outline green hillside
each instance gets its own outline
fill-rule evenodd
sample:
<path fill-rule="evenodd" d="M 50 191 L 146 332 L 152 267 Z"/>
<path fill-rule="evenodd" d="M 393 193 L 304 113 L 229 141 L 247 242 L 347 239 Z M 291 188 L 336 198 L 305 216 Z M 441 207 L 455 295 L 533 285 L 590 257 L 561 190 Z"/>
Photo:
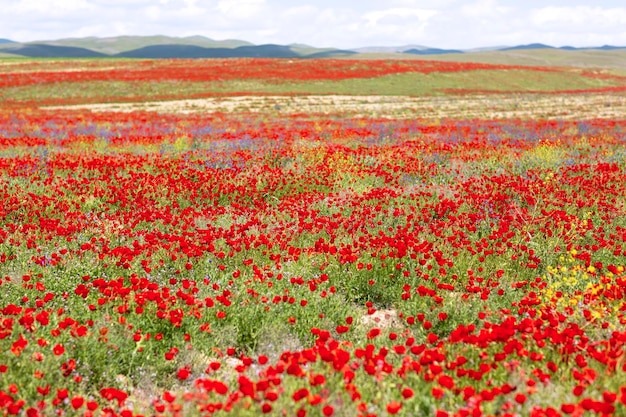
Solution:
<path fill-rule="evenodd" d="M 191 45 L 210 48 L 233 48 L 241 46 L 252 45 L 251 43 L 239 40 L 223 40 L 219 41 L 200 36 L 185 37 L 181 38 L 156 35 L 158 36 L 122 36 L 102 38 L 93 37 L 79 38 L 72 38 L 49 41 L 38 41 L 32 43 L 83 48 L 110 55 L 114 55 L 119 53 L 154 45 Z"/>
<path fill-rule="evenodd" d="M 405 59 L 416 59 L 461 62 L 473 62 L 512 65 L 547 66 L 597 67 L 626 69 L 626 50 L 576 50 L 572 51 L 556 49 L 529 49 L 525 50 L 471 52 L 460 54 L 444 54 L 415 56 L 408 54 L 361 54 L 354 57 L 367 58 L 395 57 Z"/>

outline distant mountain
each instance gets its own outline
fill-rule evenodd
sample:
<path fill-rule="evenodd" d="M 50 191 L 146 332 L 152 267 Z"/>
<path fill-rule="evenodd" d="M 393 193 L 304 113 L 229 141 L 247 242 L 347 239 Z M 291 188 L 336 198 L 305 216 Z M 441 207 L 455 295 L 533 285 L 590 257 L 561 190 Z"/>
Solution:
<path fill-rule="evenodd" d="M 37 41 L 38 44 L 45 44 L 59 46 L 69 46 L 89 49 L 98 52 L 109 55 L 114 55 L 133 50 L 155 45 L 191 45 L 209 48 L 233 48 L 243 46 L 249 46 L 254 45 L 248 42 L 239 40 L 224 40 L 218 41 L 202 36 L 191 36 L 182 38 L 157 35 L 155 36 L 123 36 L 100 38 L 94 37 L 61 39 L 52 41 Z"/>
<path fill-rule="evenodd" d="M 352 54 L 355 52 L 349 51 L 329 49 L 321 50 L 310 47 L 295 47 L 271 44 L 266 45 L 250 46 L 242 46 L 235 48 L 208 48 L 190 45 L 153 45 L 125 52 L 115 55 L 116 57 L 135 58 L 223 58 L 246 57 L 289 58 L 310 57 L 327 57 L 327 56 Z M 301 52 L 304 49 L 306 53 Z"/>
<path fill-rule="evenodd" d="M 505 48 L 509 46 L 491 46 L 489 47 L 484 47 L 467 49 L 463 50 L 464 53 L 485 52 L 490 52 L 500 50 Z"/>
<path fill-rule="evenodd" d="M 575 47 L 569 46 L 555 47 L 550 45 L 539 43 L 531 43 L 531 44 L 508 46 L 497 46 L 467 49 L 450 49 L 436 48 L 420 45 L 390 46 L 374 46 L 355 48 L 352 50 L 357 53 L 373 53 L 392 54 L 396 53 L 420 55 L 466 54 L 482 52 L 507 51 L 526 50 L 557 49 L 570 51 L 585 50 L 613 50 L 626 49 L 625 47 L 606 45 L 599 47 Z"/>
<path fill-rule="evenodd" d="M 620 46 L 605 45 L 598 47 L 580 47 L 566 46 L 556 47 L 540 43 L 531 43 L 533 44 L 521 45 L 516 45 L 518 46 L 500 48 L 497 50 L 504 51 L 520 50 L 543 49 L 557 49 L 569 51 L 592 50 L 617 50 L 626 49 L 626 47 Z"/>
<path fill-rule="evenodd" d="M 218 58 L 241 57 L 262 57 L 293 58 L 300 56 L 293 51 L 287 46 L 275 45 L 243 46 L 235 48 L 208 48 L 191 45 L 153 45 L 125 52 L 115 55 L 116 57 L 135 58 Z"/>
<path fill-rule="evenodd" d="M 87 49 L 83 48 L 63 46 L 58 46 L 42 44 L 10 44 L 14 46 L 2 49 L 2 52 L 29 57 L 36 57 L 59 58 L 63 57 L 72 58 L 88 58 L 105 57 L 107 55 Z"/>
<path fill-rule="evenodd" d="M 52 57 L 83 58 L 110 57 L 139 58 L 217 58 L 242 57 L 303 58 L 341 57 L 357 54 L 391 54 L 436 55 L 459 54 L 468 55 L 463 60 L 471 59 L 470 55 L 483 53 L 531 50 L 594 51 L 609 51 L 626 49 L 624 46 L 605 45 L 597 47 L 580 47 L 566 46 L 556 47 L 540 43 L 534 43 L 523 45 L 490 47 L 469 49 L 447 49 L 418 45 L 390 46 L 369 46 L 350 50 L 331 48 L 319 48 L 305 44 L 278 45 L 274 44 L 256 45 L 246 41 L 233 39 L 225 40 L 216 40 L 201 36 L 176 37 L 158 36 L 123 36 L 100 38 L 95 37 L 75 38 L 20 43 L 5 39 L 0 39 L 0 56 Z"/>
<path fill-rule="evenodd" d="M 343 57 L 358 54 L 352 50 L 348 50 L 334 49 L 328 48 L 318 52 L 301 55 L 302 58 L 324 58 L 339 57 Z"/>
<path fill-rule="evenodd" d="M 465 52 L 459 50 L 447 49 L 429 48 L 423 49 L 410 49 L 402 52 L 406 54 L 425 55 L 448 54 L 460 54 Z"/>
<path fill-rule="evenodd" d="M 337 56 L 353 55 L 357 53 L 352 50 L 347 50 L 332 48 L 320 48 L 304 44 L 293 43 L 288 45 L 290 49 L 301 57 L 314 58 Z"/>
<path fill-rule="evenodd" d="M 403 53 L 408 50 L 415 49 L 429 49 L 429 47 L 420 45 L 406 45 L 402 46 L 371 46 L 351 49 L 355 52 L 360 53 Z"/>
<path fill-rule="evenodd" d="M 521 50 L 534 49 L 556 49 L 555 47 L 540 43 L 531 43 L 533 44 L 519 45 L 511 47 L 507 47 L 499 49 L 501 51 Z"/>
<path fill-rule="evenodd" d="M 570 50 L 568 51 L 584 50 L 617 50 L 626 49 L 626 46 L 618 46 L 606 45 L 598 47 L 580 47 L 566 46 L 556 47 L 541 43 L 532 43 L 528 44 L 511 46 L 496 46 L 466 49 L 444 49 L 418 45 L 396 46 L 374 46 L 355 48 L 352 50 L 358 53 L 408 53 L 422 55 L 438 54 L 459 53 L 468 54 L 482 52 L 504 51 L 527 50 L 551 49 Z"/>
<path fill-rule="evenodd" d="M 0 54 L 11 54 L 11 56 L 84 58 L 107 57 L 142 58 L 208 58 L 253 57 L 292 58 L 306 57 L 315 58 L 350 55 L 356 52 L 331 48 L 318 48 L 303 44 L 281 45 L 256 45 L 240 40 L 223 40 L 219 41 L 201 36 L 193 36 L 181 38 L 162 36 L 118 36 L 120 37 L 98 38 L 94 37 L 63 39 L 48 41 L 39 41 L 24 43 L 0 43 Z"/>
<path fill-rule="evenodd" d="M 626 49 L 626 46 L 616 46 L 608 45 L 604 45 L 600 47 L 588 48 L 589 49 L 604 50 L 608 51 L 613 50 L 622 50 Z"/>

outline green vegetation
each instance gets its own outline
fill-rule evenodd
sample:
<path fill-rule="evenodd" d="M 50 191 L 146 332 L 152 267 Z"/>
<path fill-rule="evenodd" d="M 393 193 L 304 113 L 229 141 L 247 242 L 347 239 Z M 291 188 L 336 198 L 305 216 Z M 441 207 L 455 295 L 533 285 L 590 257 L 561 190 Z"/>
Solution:
<path fill-rule="evenodd" d="M 419 55 L 415 56 L 408 54 L 364 54 L 355 56 L 363 59 L 402 57 L 402 59 L 419 59 L 458 62 L 474 62 L 509 65 L 552 66 L 593 67 L 612 68 L 626 70 L 626 50 L 603 51 L 599 50 L 581 50 L 573 51 L 554 49 L 530 49 L 526 50 L 498 51 L 473 52 L 461 54 Z"/>
<path fill-rule="evenodd" d="M 198 97 L 232 93 L 304 94 L 379 95 L 401 95 L 414 96 L 446 94 L 446 90 L 476 90 L 481 91 L 524 92 L 533 91 L 550 92 L 564 90 L 580 90 L 615 86 L 620 84 L 615 80 L 584 77 L 578 72 L 544 72 L 516 69 L 518 70 L 486 70 L 457 72 L 413 73 L 398 74 L 366 79 L 349 79 L 334 81 L 329 80 L 290 82 L 268 82 L 264 80 L 239 80 L 216 82 L 182 82 L 176 81 L 144 82 L 112 81 L 65 82 L 4 88 L 0 90 L 0 99 L 15 101 L 36 101 L 70 103 L 74 104 L 94 102 L 143 101 Z"/>

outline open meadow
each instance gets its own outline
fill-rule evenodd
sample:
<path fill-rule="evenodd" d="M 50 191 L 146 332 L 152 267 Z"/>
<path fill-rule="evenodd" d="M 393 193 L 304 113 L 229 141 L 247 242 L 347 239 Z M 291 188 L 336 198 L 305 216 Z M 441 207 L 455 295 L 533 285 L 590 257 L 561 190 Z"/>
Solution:
<path fill-rule="evenodd" d="M 42 60 L 0 59 L 0 415 L 35 416 L 456 416 L 626 416 L 626 74 L 623 69 L 384 59 Z"/>

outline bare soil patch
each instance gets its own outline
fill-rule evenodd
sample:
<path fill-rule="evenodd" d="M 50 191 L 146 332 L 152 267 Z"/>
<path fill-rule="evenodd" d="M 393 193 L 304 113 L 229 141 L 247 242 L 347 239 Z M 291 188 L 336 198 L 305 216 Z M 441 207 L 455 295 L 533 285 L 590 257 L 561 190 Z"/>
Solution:
<path fill-rule="evenodd" d="M 485 95 L 429 97 L 389 96 L 349 96 L 327 95 L 293 96 L 246 96 L 160 101 L 133 103 L 111 103 L 46 107 L 48 109 L 86 109 L 96 112 L 121 112 L 150 111 L 166 113 L 212 113 L 216 112 L 237 113 L 247 112 L 281 114 L 336 114 L 357 117 L 400 118 L 423 118 L 427 119 L 448 118 L 478 118 L 489 119 L 536 118 L 559 119 L 612 118 L 626 117 L 626 95 L 614 94 L 598 94 L 510 95 Z"/>

